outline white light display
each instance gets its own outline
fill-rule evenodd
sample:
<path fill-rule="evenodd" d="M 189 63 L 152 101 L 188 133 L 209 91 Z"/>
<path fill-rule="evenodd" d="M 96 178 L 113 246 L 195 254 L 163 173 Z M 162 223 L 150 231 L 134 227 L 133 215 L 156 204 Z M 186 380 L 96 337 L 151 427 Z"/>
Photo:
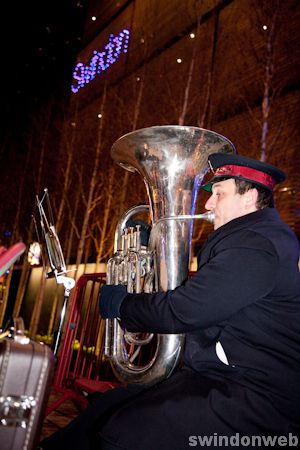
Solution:
<path fill-rule="evenodd" d="M 122 53 L 126 53 L 128 49 L 130 34 L 129 30 L 124 29 L 117 35 L 110 34 L 109 41 L 102 51 L 93 50 L 93 55 L 86 66 L 82 62 L 78 62 L 75 67 L 73 74 L 73 81 L 71 87 L 72 93 L 77 93 L 82 88 L 90 82 L 98 75 L 99 75 L 106 70 L 119 59 Z"/>

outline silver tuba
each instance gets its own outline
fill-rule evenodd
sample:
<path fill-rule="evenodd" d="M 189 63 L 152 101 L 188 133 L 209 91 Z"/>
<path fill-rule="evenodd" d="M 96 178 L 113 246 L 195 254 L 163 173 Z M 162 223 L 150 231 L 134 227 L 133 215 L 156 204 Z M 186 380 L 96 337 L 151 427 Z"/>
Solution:
<path fill-rule="evenodd" d="M 208 169 L 208 157 L 212 152 L 235 153 L 234 146 L 228 139 L 212 131 L 190 126 L 156 126 L 138 130 L 122 136 L 112 145 L 111 156 L 119 165 L 132 172 L 136 171 L 143 177 L 149 198 L 149 209 L 152 225 L 149 249 L 140 248 L 140 229 L 126 231 L 126 222 L 131 215 L 148 209 L 148 205 L 141 205 L 126 212 L 118 225 L 115 238 L 115 253 L 108 263 L 107 276 L 107 284 L 127 284 L 129 292 L 140 292 L 139 278 L 144 277 L 144 292 L 163 291 L 176 288 L 188 275 L 193 219 L 198 218 L 213 221 L 213 216 L 209 213 L 194 215 L 197 195 L 204 176 Z M 155 353 L 147 365 L 135 365 L 133 357 L 129 357 L 126 346 L 135 344 L 138 349 L 153 338 L 151 334 L 140 336 L 136 333 L 129 333 L 121 328 L 117 319 L 106 321 L 105 355 L 110 359 L 113 370 L 118 379 L 126 383 L 150 385 L 168 377 L 180 361 L 184 346 L 184 334 L 158 334 Z"/>

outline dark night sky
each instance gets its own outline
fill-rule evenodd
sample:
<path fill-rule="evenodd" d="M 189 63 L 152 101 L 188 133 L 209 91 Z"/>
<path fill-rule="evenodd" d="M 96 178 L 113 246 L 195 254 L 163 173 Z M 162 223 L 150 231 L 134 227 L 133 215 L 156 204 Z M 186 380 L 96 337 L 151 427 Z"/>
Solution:
<path fill-rule="evenodd" d="M 69 89 L 71 75 L 76 55 L 80 47 L 85 13 L 85 0 L 34 0 L 28 1 L 18 0 L 14 2 L 6 2 L 5 7 L 1 5 L 1 15 L 2 19 L 1 32 L 1 85 L 2 89 L 1 98 L 1 136 L 6 135 L 12 129 L 14 133 L 26 126 L 28 114 L 32 114 L 53 95 L 61 95 Z"/>

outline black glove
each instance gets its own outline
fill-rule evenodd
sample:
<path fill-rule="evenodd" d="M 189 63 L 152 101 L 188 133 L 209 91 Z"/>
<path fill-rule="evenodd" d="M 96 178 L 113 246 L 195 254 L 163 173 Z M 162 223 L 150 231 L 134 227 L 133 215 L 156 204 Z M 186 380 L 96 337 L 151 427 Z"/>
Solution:
<path fill-rule="evenodd" d="M 123 300 L 127 294 L 127 287 L 123 285 L 105 285 L 101 287 L 99 299 L 99 304 L 100 314 L 102 318 L 109 319 L 119 317 L 120 311 L 120 307 Z"/>

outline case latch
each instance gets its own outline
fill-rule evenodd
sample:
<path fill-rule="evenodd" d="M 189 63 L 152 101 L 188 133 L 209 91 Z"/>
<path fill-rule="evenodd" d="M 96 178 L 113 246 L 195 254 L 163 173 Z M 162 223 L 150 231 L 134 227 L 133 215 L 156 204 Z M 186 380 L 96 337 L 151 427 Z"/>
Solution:
<path fill-rule="evenodd" d="M 32 408 L 36 406 L 36 401 L 33 396 L 29 396 L 25 395 L 19 396 L 8 395 L 6 396 L 0 396 L 0 421 L 1 425 L 9 427 L 19 427 L 26 428 L 31 414 Z"/>

